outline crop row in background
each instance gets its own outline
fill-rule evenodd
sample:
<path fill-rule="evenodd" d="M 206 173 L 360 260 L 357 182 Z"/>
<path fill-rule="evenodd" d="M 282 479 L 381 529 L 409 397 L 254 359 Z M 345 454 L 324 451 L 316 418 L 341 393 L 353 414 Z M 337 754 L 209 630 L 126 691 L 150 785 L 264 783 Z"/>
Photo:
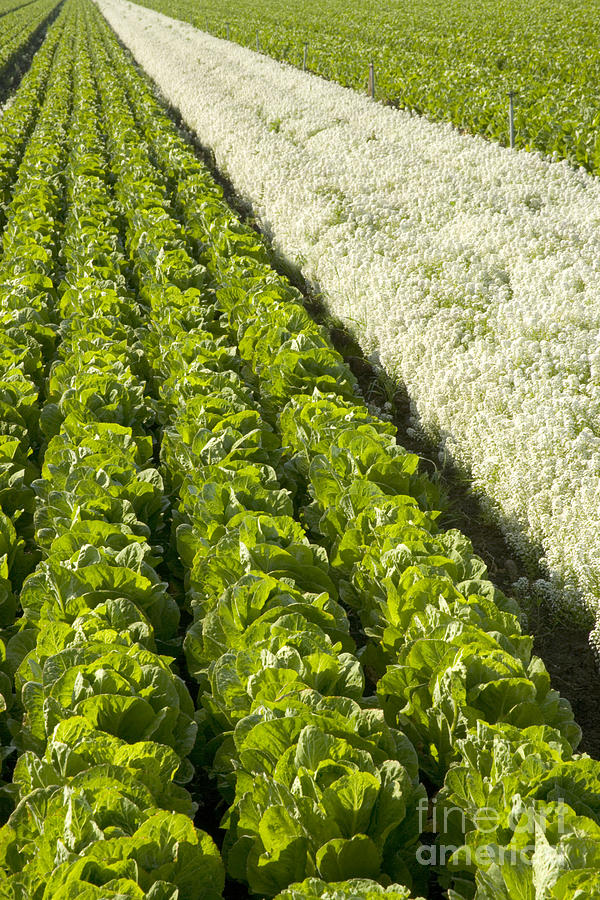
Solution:
<path fill-rule="evenodd" d="M 515 91 L 516 146 L 554 154 L 596 172 L 600 167 L 599 122 L 600 41 L 595 24 L 600 10 L 597 0 L 584 2 L 537 0 L 528 4 L 513 0 L 472 4 L 462 0 L 443 3 L 431 0 L 377 4 L 331 0 L 290 4 L 284 0 L 204 0 L 200 5 L 192 0 L 139 0 L 143 5 L 169 14 L 207 31 L 299 66 L 304 65 L 305 53 L 309 70 L 360 91 L 367 91 L 369 62 L 374 61 L 377 97 L 505 144 L 509 143 L 508 94 Z"/>

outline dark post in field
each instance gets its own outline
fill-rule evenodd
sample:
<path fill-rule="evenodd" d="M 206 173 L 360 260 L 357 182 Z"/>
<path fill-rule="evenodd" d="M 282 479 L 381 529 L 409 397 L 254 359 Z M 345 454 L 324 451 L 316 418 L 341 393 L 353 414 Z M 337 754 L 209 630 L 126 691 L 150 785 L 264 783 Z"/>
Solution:
<path fill-rule="evenodd" d="M 256 51 L 260 53 L 260 44 L 259 35 L 259 31 L 257 28 L 256 33 Z"/>
<path fill-rule="evenodd" d="M 308 43 L 306 42 L 304 43 L 303 58 L 303 71 L 306 71 L 307 67 L 308 49 Z"/>
<path fill-rule="evenodd" d="M 375 99 L 375 83 L 374 64 L 372 60 L 369 64 L 368 96 Z"/>
<path fill-rule="evenodd" d="M 228 22 L 226 25 L 226 38 L 229 42 L 230 38 L 230 26 Z"/>

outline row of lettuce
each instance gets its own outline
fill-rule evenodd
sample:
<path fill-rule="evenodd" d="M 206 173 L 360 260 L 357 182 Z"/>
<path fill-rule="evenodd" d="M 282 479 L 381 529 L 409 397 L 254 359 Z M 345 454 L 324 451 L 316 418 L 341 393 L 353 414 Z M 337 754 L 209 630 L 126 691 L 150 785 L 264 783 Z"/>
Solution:
<path fill-rule="evenodd" d="M 60 65 L 53 69 L 53 61 L 66 14 L 63 10 L 54 26 L 49 31 L 41 47 L 34 56 L 31 66 L 20 82 L 19 88 L 12 97 L 12 103 L 2 112 L 0 138 L 0 228 L 6 224 L 6 215 L 5 210 L 11 201 L 15 180 L 25 147 L 32 134 L 35 125 L 42 114 L 47 118 L 52 115 L 51 109 L 54 86 L 60 78 Z M 38 154 L 42 151 L 44 144 L 38 145 Z M 46 100 L 47 91 L 51 99 Z"/>
<path fill-rule="evenodd" d="M 0 142 L 0 224 L 4 226 L 0 270 L 2 300 L 0 425 L 0 497 L 2 534 L 0 624 L 5 630 L 14 627 L 19 587 L 35 559 L 33 536 L 34 494 L 31 485 L 39 471 L 33 459 L 40 444 L 38 395 L 44 380 L 44 360 L 52 357 L 55 340 L 54 332 L 47 323 L 47 303 L 45 291 L 53 285 L 48 275 L 55 247 L 60 201 L 56 189 L 56 173 L 60 170 L 65 134 L 64 79 L 69 57 L 66 38 L 59 53 L 57 49 L 64 27 L 64 13 L 52 28 L 10 107 L 3 115 Z M 11 651 L 0 639 L 0 657 L 2 663 L 0 708 L 7 712 L 13 704 Z M 0 728 L 4 756 L 11 743 L 4 716 Z M 20 639 L 9 630 L 2 635 L 18 645 Z"/>
<path fill-rule="evenodd" d="M 160 475 L 151 466 L 152 438 L 145 430 L 153 411 L 143 400 L 144 384 L 129 367 L 133 351 L 117 330 L 137 323 L 136 300 L 117 289 L 123 284 L 114 206 L 107 189 L 92 74 L 86 50 L 81 7 L 71 3 L 62 28 L 53 69 L 56 89 L 48 97 L 52 131 L 41 114 L 19 170 L 4 236 L 4 284 L 23 319 L 37 324 L 45 363 L 54 360 L 42 388 L 43 401 L 37 423 L 40 441 L 47 442 L 40 478 L 33 482 L 36 499 L 34 518 L 35 540 L 45 557 L 25 581 L 21 594 L 22 615 L 9 645 L 8 661 L 24 718 L 13 738 L 20 753 L 10 787 L 4 790 L 16 806 L 1 837 L 2 897 L 129 897 L 220 896 L 223 883 L 222 863 L 212 838 L 193 827 L 194 804 L 183 785 L 190 775 L 186 758 L 196 739 L 192 699 L 167 657 L 158 653 L 155 640 L 168 641 L 176 632 L 180 612 L 156 572 L 152 527 L 164 504 Z M 10 239 L 16 233 L 21 179 L 26 180 L 28 161 L 41 145 L 47 158 L 39 157 L 35 183 L 28 181 L 30 220 L 40 223 L 20 250 Z M 63 281 L 50 280 L 60 270 Z M 55 350 L 45 336 L 55 336 Z"/>
<path fill-rule="evenodd" d="M 266 248 L 223 202 L 220 190 L 177 131 L 88 0 L 69 0 L 40 53 L 54 53 L 46 95 L 10 191 L 3 242 L 2 290 L 20 327 L 3 329 L 3 378 L 18 399 L 19 421 L 2 407 L 7 439 L 6 574 L 3 746 L 21 753 L 4 800 L 16 807 L 0 833 L 0 898 L 148 896 L 152 900 L 221 896 L 224 873 L 214 842 L 192 824 L 194 767 L 203 766 L 214 776 L 223 800 L 223 859 L 229 875 L 264 897 L 371 897 L 384 890 L 397 899 L 426 888 L 422 829 L 436 830 L 417 772 L 425 774 L 441 822 L 436 850 L 460 848 L 437 875 L 460 898 L 513 897 L 516 882 L 525 896 L 585 897 L 597 890 L 600 849 L 600 763 L 573 755 L 580 732 L 519 627 L 517 607 L 492 586 L 464 536 L 436 530 L 436 490 L 396 442 L 394 430 L 359 404 L 352 375 L 303 308 L 300 296 L 270 268 Z M 181 632 L 178 606 L 158 573 L 169 539 L 167 509 L 173 506 L 174 574 L 185 577 L 187 610 L 193 617 L 184 639 L 187 674 L 199 684 L 196 705 L 175 666 Z M 9 567 L 33 541 L 44 557 L 23 583 L 18 617 Z M 358 651 L 350 634 L 349 615 L 369 639 Z M 34 486 L 29 450 L 45 458 Z M 478 818 L 482 806 L 492 810 L 493 828 Z M 378 686 L 365 693 L 365 670 Z"/>
<path fill-rule="evenodd" d="M 31 43 L 35 36 L 41 32 L 60 4 L 61 0 L 34 0 L 29 3 L 22 3 L 17 6 L 12 6 L 5 10 L 0 9 L 0 102 L 5 98 L 5 92 L 19 76 L 21 68 L 21 56 Z"/>

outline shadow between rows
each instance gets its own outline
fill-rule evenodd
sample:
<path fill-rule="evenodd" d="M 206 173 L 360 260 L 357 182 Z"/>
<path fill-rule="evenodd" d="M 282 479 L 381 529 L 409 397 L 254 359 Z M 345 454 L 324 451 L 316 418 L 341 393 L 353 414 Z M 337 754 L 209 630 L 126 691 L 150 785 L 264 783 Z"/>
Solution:
<path fill-rule="evenodd" d="M 0 68 L 0 114 L 2 107 L 17 89 L 23 77 L 30 68 L 35 54 L 42 44 L 48 29 L 57 17 L 63 5 L 64 0 L 60 0 L 55 7 L 33 32 L 24 46 L 6 62 L 4 66 Z"/>

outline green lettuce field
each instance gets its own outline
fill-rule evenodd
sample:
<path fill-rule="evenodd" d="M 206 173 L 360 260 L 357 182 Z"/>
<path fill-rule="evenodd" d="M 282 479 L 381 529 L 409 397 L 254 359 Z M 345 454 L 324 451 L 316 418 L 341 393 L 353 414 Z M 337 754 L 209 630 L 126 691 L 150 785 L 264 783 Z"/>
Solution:
<path fill-rule="evenodd" d="M 600 896 L 600 761 L 577 752 L 582 730 L 538 657 L 518 603 L 497 588 L 463 532 L 445 526 L 446 500 L 439 481 L 404 446 L 389 416 L 365 402 L 356 378 L 297 288 L 274 266 L 271 246 L 228 204 L 222 188 L 92 0 L 65 0 L 0 118 L 0 900 L 212 900 L 255 897 L 283 900 L 515 900 L 580 900 Z M 21 10 L 39 24 L 38 0 Z"/>

